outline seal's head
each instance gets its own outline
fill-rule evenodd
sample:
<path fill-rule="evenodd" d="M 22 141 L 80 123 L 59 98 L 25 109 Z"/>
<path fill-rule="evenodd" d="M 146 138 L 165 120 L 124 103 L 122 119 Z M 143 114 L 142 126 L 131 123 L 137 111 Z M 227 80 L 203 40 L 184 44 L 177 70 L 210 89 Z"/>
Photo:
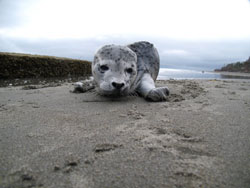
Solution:
<path fill-rule="evenodd" d="M 101 95 L 112 96 L 124 96 L 129 94 L 133 89 L 133 84 L 136 78 L 137 72 L 137 65 L 136 67 L 137 58 L 136 54 L 132 50 L 125 46 L 107 45 L 98 50 L 94 57 L 94 60 L 92 64 L 92 73 L 97 86 L 97 90 Z"/>

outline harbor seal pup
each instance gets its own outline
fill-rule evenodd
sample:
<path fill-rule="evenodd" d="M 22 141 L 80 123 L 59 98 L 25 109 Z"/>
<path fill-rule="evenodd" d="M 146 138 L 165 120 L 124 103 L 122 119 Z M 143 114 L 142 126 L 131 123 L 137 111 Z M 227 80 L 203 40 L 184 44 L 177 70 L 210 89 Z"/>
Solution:
<path fill-rule="evenodd" d="M 155 88 L 155 82 L 159 72 L 159 64 L 160 62 L 159 55 L 156 48 L 152 44 L 148 42 L 143 41 L 141 42 L 137 42 L 126 46 L 112 45 L 107 45 L 98 50 L 94 57 L 92 64 L 92 72 L 97 91 L 100 94 L 106 96 L 126 96 L 132 93 L 137 93 L 141 96 L 148 100 L 153 101 L 162 101 L 166 100 L 170 90 L 166 87 Z M 80 90 L 82 86 L 76 85 L 77 86 Z"/>

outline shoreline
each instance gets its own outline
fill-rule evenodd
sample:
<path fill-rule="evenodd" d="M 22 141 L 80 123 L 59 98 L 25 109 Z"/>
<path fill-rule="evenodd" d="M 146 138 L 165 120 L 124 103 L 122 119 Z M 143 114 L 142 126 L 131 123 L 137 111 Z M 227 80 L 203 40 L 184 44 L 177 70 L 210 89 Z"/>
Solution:
<path fill-rule="evenodd" d="M 232 72 L 218 71 L 214 71 L 212 72 L 217 73 L 223 75 L 233 76 L 248 77 L 250 78 L 250 73 L 236 72 Z"/>
<path fill-rule="evenodd" d="M 87 79 L 92 75 L 87 75 L 85 76 L 65 77 L 61 77 L 41 78 L 26 78 L 6 79 L 0 79 L 0 87 L 16 86 L 31 85 L 47 84 L 52 83 L 61 83 L 61 84 L 65 82 L 75 82 Z M 219 78 L 208 77 L 210 78 L 168 78 L 164 79 L 161 75 L 159 75 L 160 79 L 156 79 L 159 81 L 164 80 L 209 80 L 213 79 L 220 80 L 246 80 L 250 79 L 250 73 L 229 72 L 224 72 L 208 71 L 203 71 L 206 73 L 219 74 L 223 76 Z M 202 71 L 196 71 L 199 72 L 202 74 Z"/>

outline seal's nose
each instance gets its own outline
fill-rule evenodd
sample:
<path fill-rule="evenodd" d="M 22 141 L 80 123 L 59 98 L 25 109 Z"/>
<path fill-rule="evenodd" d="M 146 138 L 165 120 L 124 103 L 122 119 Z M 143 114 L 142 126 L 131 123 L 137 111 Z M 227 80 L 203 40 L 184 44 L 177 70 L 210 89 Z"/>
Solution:
<path fill-rule="evenodd" d="M 122 83 L 112 82 L 112 86 L 116 89 L 120 89 L 126 84 Z"/>

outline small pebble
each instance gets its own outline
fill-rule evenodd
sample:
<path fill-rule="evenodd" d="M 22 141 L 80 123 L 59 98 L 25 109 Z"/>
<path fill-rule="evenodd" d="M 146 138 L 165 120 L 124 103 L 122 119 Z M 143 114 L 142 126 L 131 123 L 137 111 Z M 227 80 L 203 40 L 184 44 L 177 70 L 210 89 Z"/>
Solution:
<path fill-rule="evenodd" d="M 23 181 L 29 181 L 33 179 L 33 176 L 28 174 L 23 174 L 21 177 Z"/>
<path fill-rule="evenodd" d="M 60 169 L 60 167 L 56 165 L 54 168 L 54 171 L 59 171 Z"/>

